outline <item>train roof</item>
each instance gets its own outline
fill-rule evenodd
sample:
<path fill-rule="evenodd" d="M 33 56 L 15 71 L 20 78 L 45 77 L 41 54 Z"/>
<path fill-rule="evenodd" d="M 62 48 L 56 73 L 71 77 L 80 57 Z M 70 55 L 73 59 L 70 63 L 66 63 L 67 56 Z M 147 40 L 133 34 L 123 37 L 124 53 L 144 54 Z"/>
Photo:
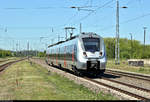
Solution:
<path fill-rule="evenodd" d="M 74 36 L 72 36 L 72 37 L 67 39 L 64 41 L 60 41 L 51 45 L 48 46 L 48 48 L 54 46 L 68 41 L 74 39 L 78 37 L 78 35 Z"/>
<path fill-rule="evenodd" d="M 78 37 L 84 38 L 85 37 L 90 37 L 88 36 L 93 37 L 102 37 L 96 34 L 97 33 L 90 32 L 86 33 L 84 32 L 79 35 L 73 36 L 69 38 L 64 41 L 60 41 L 51 45 L 47 46 L 49 47 L 47 48 L 52 47 L 59 44 L 72 40 Z"/>
<path fill-rule="evenodd" d="M 86 33 L 84 32 L 78 36 L 82 37 L 80 38 L 89 37 L 99 37 L 97 38 L 102 37 L 97 34 L 92 32 L 88 32 Z"/>

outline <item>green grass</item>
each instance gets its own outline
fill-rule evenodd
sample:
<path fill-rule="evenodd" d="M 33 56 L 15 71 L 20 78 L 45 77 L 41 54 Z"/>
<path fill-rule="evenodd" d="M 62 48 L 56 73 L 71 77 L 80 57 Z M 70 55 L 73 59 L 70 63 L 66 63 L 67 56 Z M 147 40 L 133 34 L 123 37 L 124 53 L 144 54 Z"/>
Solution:
<path fill-rule="evenodd" d="M 114 60 L 108 60 L 107 64 L 107 68 L 113 69 L 117 69 L 122 70 L 133 72 L 144 74 L 150 74 L 150 66 L 146 65 L 143 66 L 145 67 L 137 66 L 139 67 L 135 66 L 129 66 L 127 61 L 125 60 L 120 60 L 120 65 L 115 65 L 115 64 Z"/>
<path fill-rule="evenodd" d="M 2 65 L 9 62 L 21 59 L 21 57 L 7 57 L 5 58 L 0 58 L 0 65 Z M 1 61 L 2 61 L 2 62 L 1 63 Z"/>
<path fill-rule="evenodd" d="M 12 59 L 17 57 L 6 57 L 4 58 L 0 57 L 0 61 L 4 61 L 10 59 L 8 60 Z"/>
<path fill-rule="evenodd" d="M 5 70 L 3 74 L 0 75 L 0 100 L 114 100 L 118 99 L 109 94 L 105 94 L 101 92 L 97 94 L 89 90 L 85 87 L 84 86 L 75 84 L 73 81 L 69 81 L 69 79 L 62 77 L 59 75 L 55 73 L 48 73 L 48 71 L 40 66 L 35 64 L 29 65 L 31 64 L 26 61 L 23 61 L 13 65 L 6 70 Z M 18 80 L 18 84 L 17 86 L 17 82 Z"/>

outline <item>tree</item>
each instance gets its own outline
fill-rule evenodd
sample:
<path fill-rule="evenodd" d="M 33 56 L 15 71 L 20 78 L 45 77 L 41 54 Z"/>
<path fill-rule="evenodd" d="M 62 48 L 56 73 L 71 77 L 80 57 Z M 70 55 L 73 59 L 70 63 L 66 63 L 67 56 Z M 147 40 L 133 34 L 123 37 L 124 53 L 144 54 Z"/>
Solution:
<path fill-rule="evenodd" d="M 129 40 L 126 38 L 120 38 L 120 43 L 119 41 L 120 45 L 120 58 L 122 59 L 137 58 L 135 59 L 140 58 L 150 58 L 150 45 L 146 45 L 145 47 L 145 51 L 144 49 L 144 45 L 140 44 L 140 42 L 136 40 L 132 40 L 132 46 L 131 44 L 131 40 Z M 115 58 L 115 38 L 104 38 L 104 42 L 106 47 L 107 58 L 110 59 Z"/>

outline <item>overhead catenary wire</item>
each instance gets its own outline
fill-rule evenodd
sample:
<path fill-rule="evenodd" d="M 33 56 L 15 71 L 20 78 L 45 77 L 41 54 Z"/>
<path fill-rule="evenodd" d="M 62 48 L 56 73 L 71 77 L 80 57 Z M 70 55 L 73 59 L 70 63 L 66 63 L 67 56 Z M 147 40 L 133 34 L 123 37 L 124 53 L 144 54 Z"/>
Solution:
<path fill-rule="evenodd" d="M 32 10 L 30 9 L 34 10 L 38 9 L 36 10 L 42 9 L 40 10 L 53 9 L 57 9 L 55 8 L 59 9 L 57 8 L 63 9 L 61 8 L 67 9 L 71 9 L 68 7 L 54 7 L 50 6 L 46 6 L 44 7 L 40 7 L 30 8 L 16 7 L 11 7 L 1 8 L 2 11 L 2 9 L 5 10 Z"/>
<path fill-rule="evenodd" d="M 76 23 L 73 23 L 71 24 L 75 26 L 77 23 L 76 22 L 80 22 L 84 20 L 90 16 L 90 15 L 94 13 L 98 10 L 108 6 L 109 4 L 113 3 L 114 0 L 110 0 L 106 2 L 100 6 L 96 7 L 98 6 L 93 6 L 98 8 L 95 9 L 95 11 L 90 11 L 90 13 L 89 13 L 85 16 L 76 21 L 73 21 Z"/>
<path fill-rule="evenodd" d="M 134 21 L 135 20 L 145 17 L 150 15 L 150 13 L 146 13 L 148 14 L 144 14 L 140 16 L 127 20 L 120 23 L 121 24 L 122 24 Z M 106 30 L 110 28 L 114 28 L 115 26 L 116 25 L 113 25 L 106 27 L 99 30 Z M 90 13 L 79 20 L 84 20 L 85 19 L 89 16 L 91 16 L 89 15 L 93 12 Z M 128 5 L 130 4 L 133 3 L 134 0 L 130 0 L 125 4 Z M 107 3 L 102 6 L 104 6 L 110 3 L 112 1 L 108 2 Z M 140 2 L 141 4 L 141 0 L 137 0 Z M 95 29 L 95 26 L 94 27 Z"/>
<path fill-rule="evenodd" d="M 33 8 L 29 8 L 17 7 L 19 8 L 15 7 L 11 7 L 5 8 L 3 9 L 14 10 L 19 10 L 32 9 L 46 9 L 59 8 L 67 8 L 71 9 L 68 7 L 56 7 L 52 6 L 54 7 L 50 6 L 46 6 L 48 7 L 41 7 Z M 21 29 L 45 29 L 48 27 L 11 27 L 14 29 L 18 29 L 16 28 Z M 111 1 L 107 2 L 103 5 L 97 8 L 98 9 L 102 8 L 114 0 L 109 0 Z M 71 16 L 67 22 L 70 22 L 78 13 L 79 12 L 76 13 L 72 16 Z M 80 19 L 81 20 L 85 19 L 86 18 L 94 12 L 90 12 L 88 15 Z M 92 4 L 92 0 L 90 0 L 86 3 L 88 3 Z M 59 25 L 61 26 L 65 26 L 70 23 L 67 23 L 63 25 Z"/>
<path fill-rule="evenodd" d="M 119 24 L 123 24 L 131 22 L 142 18 L 148 16 L 150 16 L 150 12 L 145 14 L 144 14 L 140 16 L 135 17 L 122 22 Z M 43 29 L 47 29 L 50 27 L 9 27 L 7 28 L 16 29 L 41 29 L 39 28 Z M 99 30 L 105 30 L 110 29 L 115 27 L 115 25 L 113 25 L 106 27 Z M 74 16 L 75 16 L 79 13 L 78 12 L 69 18 L 71 19 L 69 20 L 72 20 Z M 66 24 L 60 26 L 64 26 L 68 24 L 67 22 Z M 94 27 L 95 27 L 95 26 L 94 25 Z"/>
<path fill-rule="evenodd" d="M 122 24 L 134 21 L 135 20 L 139 19 L 146 16 L 149 16 L 150 14 L 148 13 L 149 14 L 144 14 L 140 16 L 127 20 L 120 23 L 121 24 Z M 96 11 L 101 8 L 106 7 L 106 5 L 111 4 L 109 3 L 113 2 L 113 0 L 111 0 L 107 2 L 103 5 L 99 7 L 94 11 Z M 77 22 L 81 22 L 81 21 L 86 19 L 87 18 L 93 13 L 95 12 L 91 12 L 89 13 L 85 16 L 80 19 L 81 20 L 75 21 Z M 113 25 L 106 27 L 99 30 L 106 30 L 110 28 L 114 28 L 115 26 L 116 25 Z M 130 0 L 125 4 L 127 5 L 131 5 L 129 4 L 133 3 L 134 0 Z M 140 2 L 141 4 L 141 0 L 138 0 Z M 95 27 L 95 26 L 94 25 L 94 27 Z M 136 0 L 136 1 L 137 1 L 137 0 Z"/>
<path fill-rule="evenodd" d="M 147 16 L 150 16 L 150 12 L 146 14 L 144 14 L 140 16 L 135 17 L 122 22 L 119 24 L 123 24 L 131 22 L 136 20 L 141 19 Z M 116 25 L 112 25 L 99 29 L 102 31 L 114 28 Z M 94 27 L 95 27 L 95 26 L 94 25 Z M 99 26 L 98 25 L 98 27 L 99 27 Z"/>
<path fill-rule="evenodd" d="M 95 11 L 92 11 L 85 16 L 78 20 L 80 21 L 84 20 L 88 17 L 93 13 L 99 9 L 103 8 L 114 1 L 115 0 L 110 0 L 104 4 L 103 5 L 98 7 Z"/>
<path fill-rule="evenodd" d="M 144 14 L 140 16 L 129 19 L 122 22 L 119 24 L 123 24 L 135 21 L 136 20 L 137 20 L 150 15 L 150 13 L 146 14 Z M 15 27 L 17 28 L 13 27 L 15 28 L 12 27 L 12 29 L 46 29 L 50 27 Z M 64 26 L 71 24 L 69 23 L 73 21 L 74 17 L 75 17 L 80 13 L 77 12 L 71 16 L 67 21 L 68 22 L 63 25 L 60 25 L 61 27 Z M 92 13 L 93 13 L 95 12 L 91 12 L 89 13 L 85 16 L 79 19 L 79 21 L 82 21 L 89 17 Z M 10 9 L 15 10 L 25 10 L 29 8 L 7 8 L 8 10 L 12 10 Z M 45 7 L 39 7 L 35 9 L 41 9 L 42 10 L 47 9 L 51 9 L 51 7 L 48 7 L 49 6 Z M 114 25 L 104 28 L 100 29 L 101 30 L 108 30 L 108 28 L 112 28 L 116 26 Z M 101 7 L 103 8 L 107 6 L 112 3 L 109 3 L 105 6 L 103 7 L 102 6 L 106 4 L 106 3 L 98 7 L 95 11 L 98 10 L 99 7 Z M 131 0 L 127 2 L 128 5 L 132 3 L 133 3 L 134 0 Z M 93 1 L 91 0 L 88 0 L 88 4 L 90 4 L 90 1 Z M 112 1 L 113 3 L 113 0 L 110 0 L 110 2 Z M 68 7 L 67 7 L 67 8 L 71 9 Z M 56 7 L 52 7 L 53 8 L 54 8 Z M 77 23 L 76 21 L 75 23 Z M 25 39 L 27 39 L 26 37 Z M 55 30 L 55 27 L 54 28 Z"/>

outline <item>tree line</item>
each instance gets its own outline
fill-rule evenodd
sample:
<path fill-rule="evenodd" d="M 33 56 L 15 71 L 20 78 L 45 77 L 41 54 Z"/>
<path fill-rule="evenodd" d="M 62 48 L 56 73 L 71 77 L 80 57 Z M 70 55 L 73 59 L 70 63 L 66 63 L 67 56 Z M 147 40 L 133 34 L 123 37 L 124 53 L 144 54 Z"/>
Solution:
<path fill-rule="evenodd" d="M 144 47 L 144 44 L 141 44 L 140 41 L 136 40 L 130 40 L 126 38 L 120 38 L 119 42 L 120 44 L 120 59 L 146 59 L 150 58 L 150 45 L 145 45 Z M 115 57 L 115 38 L 104 38 L 104 41 L 106 50 L 107 58 L 110 59 L 114 59 Z M 39 52 L 38 55 L 38 57 L 44 57 L 46 56 L 46 52 Z"/>
<path fill-rule="evenodd" d="M 130 40 L 126 38 L 120 38 L 119 42 L 120 46 L 120 58 L 123 59 L 132 59 L 130 58 L 139 59 L 146 59 L 150 58 L 150 45 L 145 45 L 144 47 L 144 44 L 141 44 L 140 41 L 136 40 Z M 105 48 L 106 48 L 107 58 L 111 58 L 109 59 L 115 58 L 115 38 L 104 38 Z"/>
<path fill-rule="evenodd" d="M 31 51 L 33 50 L 27 51 L 28 50 L 20 51 L 13 51 L 0 49 L 0 58 L 11 57 L 22 57 L 31 56 L 44 57 L 46 56 L 46 51 L 42 52 L 38 51 Z"/>
<path fill-rule="evenodd" d="M 136 40 L 132 40 L 132 41 L 126 38 L 120 38 L 119 42 L 120 44 L 120 58 L 123 59 L 132 59 L 130 58 L 139 59 L 146 59 L 150 58 L 150 45 L 145 45 L 144 47 L 144 45 L 139 42 L 141 41 Z M 39 51 L 31 51 L 33 50 L 27 51 L 28 50 L 22 51 L 16 51 L 18 52 L 14 51 L 4 50 L 0 49 L 0 56 L 1 58 L 5 57 L 9 57 L 13 56 L 18 57 L 24 57 L 29 55 L 30 56 L 45 57 L 46 55 L 46 51 L 43 52 Z M 110 59 L 114 59 L 115 57 L 115 38 L 104 38 L 104 41 L 106 50 L 107 58 Z"/>
<path fill-rule="evenodd" d="M 7 50 L 4 50 L 0 49 L 0 58 L 2 58 L 12 56 L 12 55 L 11 51 Z"/>

